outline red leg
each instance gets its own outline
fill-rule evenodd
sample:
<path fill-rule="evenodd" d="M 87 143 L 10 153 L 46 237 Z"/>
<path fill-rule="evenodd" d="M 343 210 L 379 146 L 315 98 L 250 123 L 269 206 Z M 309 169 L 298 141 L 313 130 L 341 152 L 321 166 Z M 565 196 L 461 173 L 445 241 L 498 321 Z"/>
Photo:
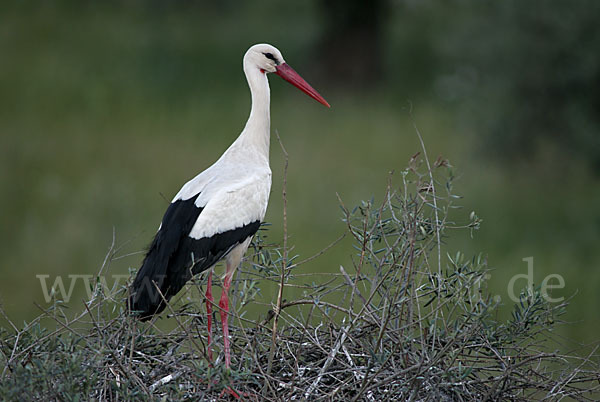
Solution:
<path fill-rule="evenodd" d="M 207 319 L 208 339 L 208 351 L 207 351 L 210 362 L 212 362 L 212 305 L 214 301 L 212 294 L 212 271 L 210 271 L 208 275 L 206 293 L 205 292 L 206 302 Z"/>
<path fill-rule="evenodd" d="M 229 305 L 228 296 L 228 292 L 231 285 L 231 277 L 228 265 L 227 270 L 223 283 L 223 288 L 219 305 L 221 309 L 220 313 L 221 317 L 222 324 L 223 330 L 223 336 L 225 356 L 225 363 L 227 368 L 230 368 L 230 361 L 231 363 L 230 354 L 229 334 L 228 323 Z"/>

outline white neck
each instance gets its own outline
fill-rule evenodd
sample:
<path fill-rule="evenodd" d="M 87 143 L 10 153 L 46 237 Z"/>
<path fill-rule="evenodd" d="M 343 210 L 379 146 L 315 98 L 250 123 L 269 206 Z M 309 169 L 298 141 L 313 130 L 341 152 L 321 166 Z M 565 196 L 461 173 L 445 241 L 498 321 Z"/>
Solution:
<path fill-rule="evenodd" d="M 240 148 L 255 155 L 257 157 L 263 159 L 268 164 L 269 157 L 270 135 L 270 91 L 267 76 L 253 63 L 244 60 L 244 71 L 251 91 L 252 99 L 252 105 L 250 115 L 246 124 L 242 132 L 236 141 L 232 144 L 231 148 Z"/>

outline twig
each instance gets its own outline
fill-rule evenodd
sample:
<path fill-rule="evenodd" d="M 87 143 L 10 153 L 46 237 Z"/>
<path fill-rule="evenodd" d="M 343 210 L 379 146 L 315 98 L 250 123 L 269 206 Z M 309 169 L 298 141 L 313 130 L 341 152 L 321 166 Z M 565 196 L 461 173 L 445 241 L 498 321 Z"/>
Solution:
<path fill-rule="evenodd" d="M 180 371 L 179 371 L 172 374 L 168 374 L 168 375 L 163 377 L 154 383 L 149 387 L 150 392 L 154 392 L 157 388 L 170 382 L 176 379 L 184 372 Z"/>
<path fill-rule="evenodd" d="M 321 380 L 324 374 L 331 364 L 332 363 L 340 348 L 344 343 L 346 339 L 347 333 L 348 328 L 349 329 L 350 325 L 342 328 L 340 336 L 334 347 L 331 351 L 320 371 L 318 376 L 304 394 L 304 398 L 308 399 L 313 392 L 316 388 Z"/>
<path fill-rule="evenodd" d="M 380 323 L 380 319 L 376 313 L 372 311 L 371 307 L 367 304 L 367 300 L 363 296 L 360 291 L 347 273 L 342 265 L 340 265 L 339 269 L 347 283 L 361 300 L 366 307 L 366 310 L 371 316 L 374 321 L 379 324 Z"/>
<path fill-rule="evenodd" d="M 84 302 L 83 304 L 88 313 L 93 324 L 96 329 L 98 334 L 103 342 L 105 346 L 123 373 L 128 377 L 132 376 L 133 378 L 147 395 L 149 397 L 151 397 L 151 392 L 141 379 L 133 372 L 131 370 L 127 370 L 116 355 L 114 351 L 110 346 L 105 343 L 104 337 L 94 317 L 87 304 Z"/>
<path fill-rule="evenodd" d="M 440 222 L 438 212 L 436 189 L 433 173 L 424 143 L 423 139 L 412 114 L 412 103 L 411 105 L 410 114 L 412 121 L 413 127 L 419 139 L 423 154 L 427 167 L 430 180 L 430 187 L 432 194 L 433 207 L 435 219 L 435 229 L 437 244 L 437 252 L 438 274 L 441 279 L 442 274 L 441 263 L 441 247 L 440 226 Z M 438 331 L 434 331 L 433 335 L 434 341 Z M 432 342 L 432 348 L 435 343 L 436 342 Z M 438 313 L 436 312 L 436 321 Z M 441 286 L 441 281 L 438 285 Z M 438 309 L 435 311 L 441 311 Z"/>
<path fill-rule="evenodd" d="M 288 251 L 287 244 L 288 237 L 287 232 L 287 181 L 288 155 L 277 130 L 275 131 L 284 156 L 283 185 L 282 195 L 283 201 L 283 254 L 282 259 L 281 274 L 277 299 L 277 303 L 275 309 L 275 314 L 272 331 L 272 339 L 268 362 L 267 375 L 271 375 L 272 366 L 276 345 L 277 337 L 278 321 L 280 313 L 283 296 L 283 291 L 285 284 L 285 280 L 287 268 Z"/>

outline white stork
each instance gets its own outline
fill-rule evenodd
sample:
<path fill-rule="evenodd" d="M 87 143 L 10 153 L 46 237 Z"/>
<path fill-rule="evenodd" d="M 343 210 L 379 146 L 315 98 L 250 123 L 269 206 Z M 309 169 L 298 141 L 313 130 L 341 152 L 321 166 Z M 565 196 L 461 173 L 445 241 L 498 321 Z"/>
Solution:
<path fill-rule="evenodd" d="M 216 162 L 184 185 L 171 202 L 132 285 L 130 299 L 130 309 L 136 313 L 141 320 L 146 320 L 163 311 L 166 306 L 165 301 L 176 295 L 193 275 L 209 270 L 206 293 L 209 357 L 212 361 L 210 345 L 212 340 L 212 269 L 218 261 L 225 258 L 226 264 L 220 303 L 226 367 L 230 368 L 230 353 L 228 323 L 228 293 L 233 275 L 266 213 L 271 184 L 271 171 L 269 165 L 270 121 L 270 90 L 266 73 L 275 73 L 327 107 L 327 101 L 291 68 L 285 62 L 279 50 L 269 44 L 258 44 L 249 48 L 243 59 L 243 68 L 251 91 L 252 105 L 249 118 L 241 134 Z"/>

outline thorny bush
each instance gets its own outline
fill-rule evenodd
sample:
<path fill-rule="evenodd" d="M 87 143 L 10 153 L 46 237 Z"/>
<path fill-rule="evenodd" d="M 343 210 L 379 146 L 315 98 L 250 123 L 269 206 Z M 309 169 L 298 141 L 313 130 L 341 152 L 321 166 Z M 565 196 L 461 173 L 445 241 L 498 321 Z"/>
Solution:
<path fill-rule="evenodd" d="M 460 224 L 450 219 L 461 211 L 454 209 L 459 198 L 453 194 L 453 168 L 442 157 L 432 163 L 417 153 L 410 160 L 407 168 L 390 181 L 384 195 L 377 203 L 373 198 L 350 210 L 340 200 L 343 218 L 353 243 L 352 266 L 339 266 L 339 273 L 314 276 L 308 285 L 298 267 L 319 263 L 319 255 L 302 260 L 288 256 L 288 250 L 267 244 L 259 231 L 235 285 L 236 303 L 232 328 L 232 370 L 224 370 L 220 355 L 215 363 L 207 360 L 206 330 L 202 315 L 204 299 L 189 296 L 205 284 L 200 275 L 179 299 L 186 303 L 172 303 L 165 313 L 175 325 L 169 330 L 137 322 L 125 311 L 126 286 L 117 295 L 107 295 L 99 285 L 80 313 L 69 318 L 65 306 L 58 300 L 37 319 L 19 329 L 5 316 L 11 327 L 1 329 L 0 356 L 4 364 L 1 374 L 0 395 L 2 399 L 56 400 L 181 399 L 218 399 L 239 397 L 250 400 L 524 400 L 597 399 L 600 374 L 596 349 L 582 356 L 560 354 L 551 333 L 566 305 L 548 304 L 538 290 L 522 293 L 510 320 L 502 323 L 496 318 L 497 304 L 486 290 L 487 261 L 481 254 L 470 258 L 459 252 L 449 252 L 445 242 L 454 230 L 476 230 L 481 220 L 473 213 Z M 300 299 L 272 301 L 272 309 L 264 308 L 263 319 L 251 320 L 245 317 L 245 308 L 255 302 L 261 284 L 270 279 L 285 287 L 293 283 L 305 290 Z M 56 324 L 52 331 L 39 323 L 50 317 Z M 100 271 L 105 273 L 114 255 L 113 249 Z M 271 328 L 274 319 L 281 323 Z"/>

